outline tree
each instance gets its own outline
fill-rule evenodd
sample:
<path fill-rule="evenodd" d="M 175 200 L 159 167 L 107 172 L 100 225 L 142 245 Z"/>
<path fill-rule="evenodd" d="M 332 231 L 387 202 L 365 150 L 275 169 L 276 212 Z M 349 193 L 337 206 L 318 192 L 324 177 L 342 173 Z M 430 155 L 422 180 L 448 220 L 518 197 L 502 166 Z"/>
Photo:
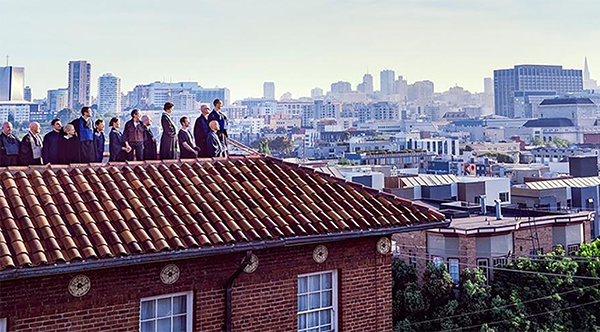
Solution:
<path fill-rule="evenodd" d="M 60 119 L 63 124 L 64 125 L 69 122 L 76 117 L 76 116 L 75 112 L 70 109 L 65 108 L 57 113 L 57 118 Z"/>
<path fill-rule="evenodd" d="M 563 148 L 567 148 L 571 143 L 567 140 L 563 138 L 559 137 L 555 137 L 553 140 L 553 141 L 556 146 L 556 147 Z"/>
<path fill-rule="evenodd" d="M 259 145 L 259 149 L 258 150 L 259 152 L 270 156 L 271 154 L 271 152 L 269 146 L 269 140 L 264 139 Z"/>
<path fill-rule="evenodd" d="M 285 134 L 287 132 L 285 128 L 283 127 L 277 127 L 277 129 L 275 131 L 276 134 Z"/>
<path fill-rule="evenodd" d="M 282 136 L 280 136 L 270 141 L 269 142 L 269 146 L 271 150 L 281 154 L 288 154 L 290 153 L 292 148 L 293 148 L 293 142 L 290 140 Z"/>

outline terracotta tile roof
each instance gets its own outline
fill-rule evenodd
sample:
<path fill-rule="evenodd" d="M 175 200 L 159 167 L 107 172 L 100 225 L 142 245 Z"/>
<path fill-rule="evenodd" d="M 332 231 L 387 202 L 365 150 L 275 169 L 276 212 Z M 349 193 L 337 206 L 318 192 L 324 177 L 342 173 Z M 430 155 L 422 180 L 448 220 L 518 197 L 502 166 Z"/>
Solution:
<path fill-rule="evenodd" d="M 388 228 L 392 230 L 405 226 L 431 223 L 433 228 L 445 219 L 442 214 L 400 198 L 320 173 L 312 169 L 261 156 L 251 156 L 179 162 L 154 162 L 15 168 L 0 170 L 0 270 L 136 255 L 156 252 L 220 246 L 248 242 Z"/>

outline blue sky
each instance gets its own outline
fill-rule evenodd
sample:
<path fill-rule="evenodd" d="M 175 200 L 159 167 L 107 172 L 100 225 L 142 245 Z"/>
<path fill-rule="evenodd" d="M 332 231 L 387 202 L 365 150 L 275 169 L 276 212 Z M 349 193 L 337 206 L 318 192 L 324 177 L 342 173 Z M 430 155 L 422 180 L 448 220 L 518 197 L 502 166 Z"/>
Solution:
<path fill-rule="evenodd" d="M 0 0 L 0 57 L 10 53 L 11 65 L 26 66 L 26 83 L 32 87 L 34 97 L 44 97 L 46 89 L 67 86 L 67 62 L 72 59 L 88 59 L 92 64 L 93 92 L 99 75 L 109 72 L 121 77 L 123 88 L 129 91 L 134 85 L 164 79 L 168 81 L 194 80 L 207 87 L 225 86 L 230 88 L 234 99 L 262 95 L 262 81 L 276 81 L 278 96 L 289 90 L 296 97 L 309 95 L 311 88 L 318 86 L 327 90 L 332 82 L 342 80 L 358 83 L 367 69 L 374 75 L 377 89 L 380 70 L 390 68 L 410 81 L 429 79 L 435 81 L 437 92 L 458 84 L 472 91 L 482 91 L 482 77 L 492 76 L 493 69 L 524 63 L 560 64 L 570 68 L 583 68 L 583 56 L 588 56 L 592 72 L 600 77 L 600 1 L 592 0 L 312 0 Z"/>

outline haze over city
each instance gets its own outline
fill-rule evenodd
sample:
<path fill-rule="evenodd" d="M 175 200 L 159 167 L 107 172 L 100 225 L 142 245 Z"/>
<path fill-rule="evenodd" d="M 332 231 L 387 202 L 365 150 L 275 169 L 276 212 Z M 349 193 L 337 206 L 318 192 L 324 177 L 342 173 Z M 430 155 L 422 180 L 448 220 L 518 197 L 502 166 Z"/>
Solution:
<path fill-rule="evenodd" d="M 229 87 L 233 100 L 262 95 L 262 81 L 276 81 L 278 96 L 288 91 L 295 97 L 308 96 L 313 87 L 328 88 L 331 83 L 339 80 L 357 83 L 368 69 L 374 75 L 378 89 L 378 71 L 390 68 L 410 81 L 430 79 L 435 82 L 436 91 L 444 91 L 457 84 L 471 91 L 483 91 L 482 77 L 492 77 L 494 69 L 525 63 L 560 64 L 568 68 L 583 68 L 583 56 L 588 56 L 593 77 L 600 65 L 600 48 L 594 46 L 600 38 L 600 30 L 595 22 L 600 15 L 600 8 L 595 1 L 486 1 L 464 0 L 459 1 L 407 0 L 398 1 L 368 0 L 283 1 L 265 0 L 250 1 L 130 0 L 80 1 L 72 0 L 50 1 L 41 0 L 25 1 L 0 0 L 0 55 L 10 55 L 10 65 L 26 67 L 26 84 L 31 86 L 34 98 L 43 98 L 48 89 L 67 86 L 67 61 L 84 58 L 94 64 L 92 71 L 92 95 L 96 95 L 98 76 L 109 71 L 121 77 L 123 91 L 132 89 L 135 85 L 159 80 L 172 81 L 197 81 L 205 87 Z"/>

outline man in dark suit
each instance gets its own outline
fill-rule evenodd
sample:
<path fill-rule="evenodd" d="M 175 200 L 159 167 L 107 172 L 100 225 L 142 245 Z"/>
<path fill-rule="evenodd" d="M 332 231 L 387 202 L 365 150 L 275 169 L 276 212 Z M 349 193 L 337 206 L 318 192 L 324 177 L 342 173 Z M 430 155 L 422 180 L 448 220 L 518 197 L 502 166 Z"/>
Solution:
<path fill-rule="evenodd" d="M 17 137 L 12 134 L 13 126 L 10 122 L 5 122 L 2 127 L 2 132 L 0 135 L 0 166 L 17 166 L 19 161 L 19 141 Z"/>
<path fill-rule="evenodd" d="M 152 121 L 148 116 L 142 116 L 142 122 L 144 125 L 144 160 L 157 160 L 157 148 L 156 139 L 151 129 Z"/>
<path fill-rule="evenodd" d="M 62 128 L 62 122 L 58 119 L 51 120 L 52 130 L 44 136 L 42 152 L 42 159 L 44 163 L 48 164 L 57 164 L 60 162 L 59 149 L 59 145 L 61 140 L 61 136 L 64 135 Z"/>
<path fill-rule="evenodd" d="M 228 120 L 226 115 L 221 111 L 223 105 L 221 99 L 215 99 L 213 102 L 214 107 L 213 111 L 209 114 L 208 119 L 209 123 L 214 120 L 218 121 L 219 129 L 217 133 L 221 144 L 224 149 L 224 153 L 226 154 L 228 141 L 227 143 L 228 138 L 227 129 Z"/>
<path fill-rule="evenodd" d="M 210 131 L 207 137 L 206 148 L 207 153 L 207 157 L 224 157 L 225 153 L 224 148 L 217 134 L 219 130 L 219 125 L 218 121 L 214 120 L 209 122 Z"/>
<path fill-rule="evenodd" d="M 20 143 L 19 148 L 19 160 L 20 164 L 24 166 L 33 165 L 42 165 L 42 150 L 43 140 L 40 134 L 40 124 L 36 122 L 32 122 L 29 126 L 29 131 L 23 138 Z"/>
<path fill-rule="evenodd" d="M 200 150 L 199 156 L 204 157 L 208 156 L 207 155 L 206 148 L 206 143 L 207 137 L 210 131 L 208 124 L 208 114 L 210 113 L 210 109 L 207 105 L 202 105 L 201 110 L 201 115 L 196 119 L 194 127 L 194 137 L 196 145 Z"/>
<path fill-rule="evenodd" d="M 92 115 L 92 111 L 91 108 L 86 106 L 81 109 L 81 117 L 71 122 L 75 129 L 77 138 L 79 142 L 79 158 L 78 162 L 83 163 L 95 162 L 97 157 L 94 144 L 94 130 L 93 123 L 91 119 Z"/>
<path fill-rule="evenodd" d="M 174 104 L 168 102 L 163 107 L 164 111 L 161 117 L 161 125 L 163 130 L 160 142 L 160 160 L 172 159 L 176 159 L 177 145 L 177 131 L 176 126 L 171 116 L 174 108 Z"/>

